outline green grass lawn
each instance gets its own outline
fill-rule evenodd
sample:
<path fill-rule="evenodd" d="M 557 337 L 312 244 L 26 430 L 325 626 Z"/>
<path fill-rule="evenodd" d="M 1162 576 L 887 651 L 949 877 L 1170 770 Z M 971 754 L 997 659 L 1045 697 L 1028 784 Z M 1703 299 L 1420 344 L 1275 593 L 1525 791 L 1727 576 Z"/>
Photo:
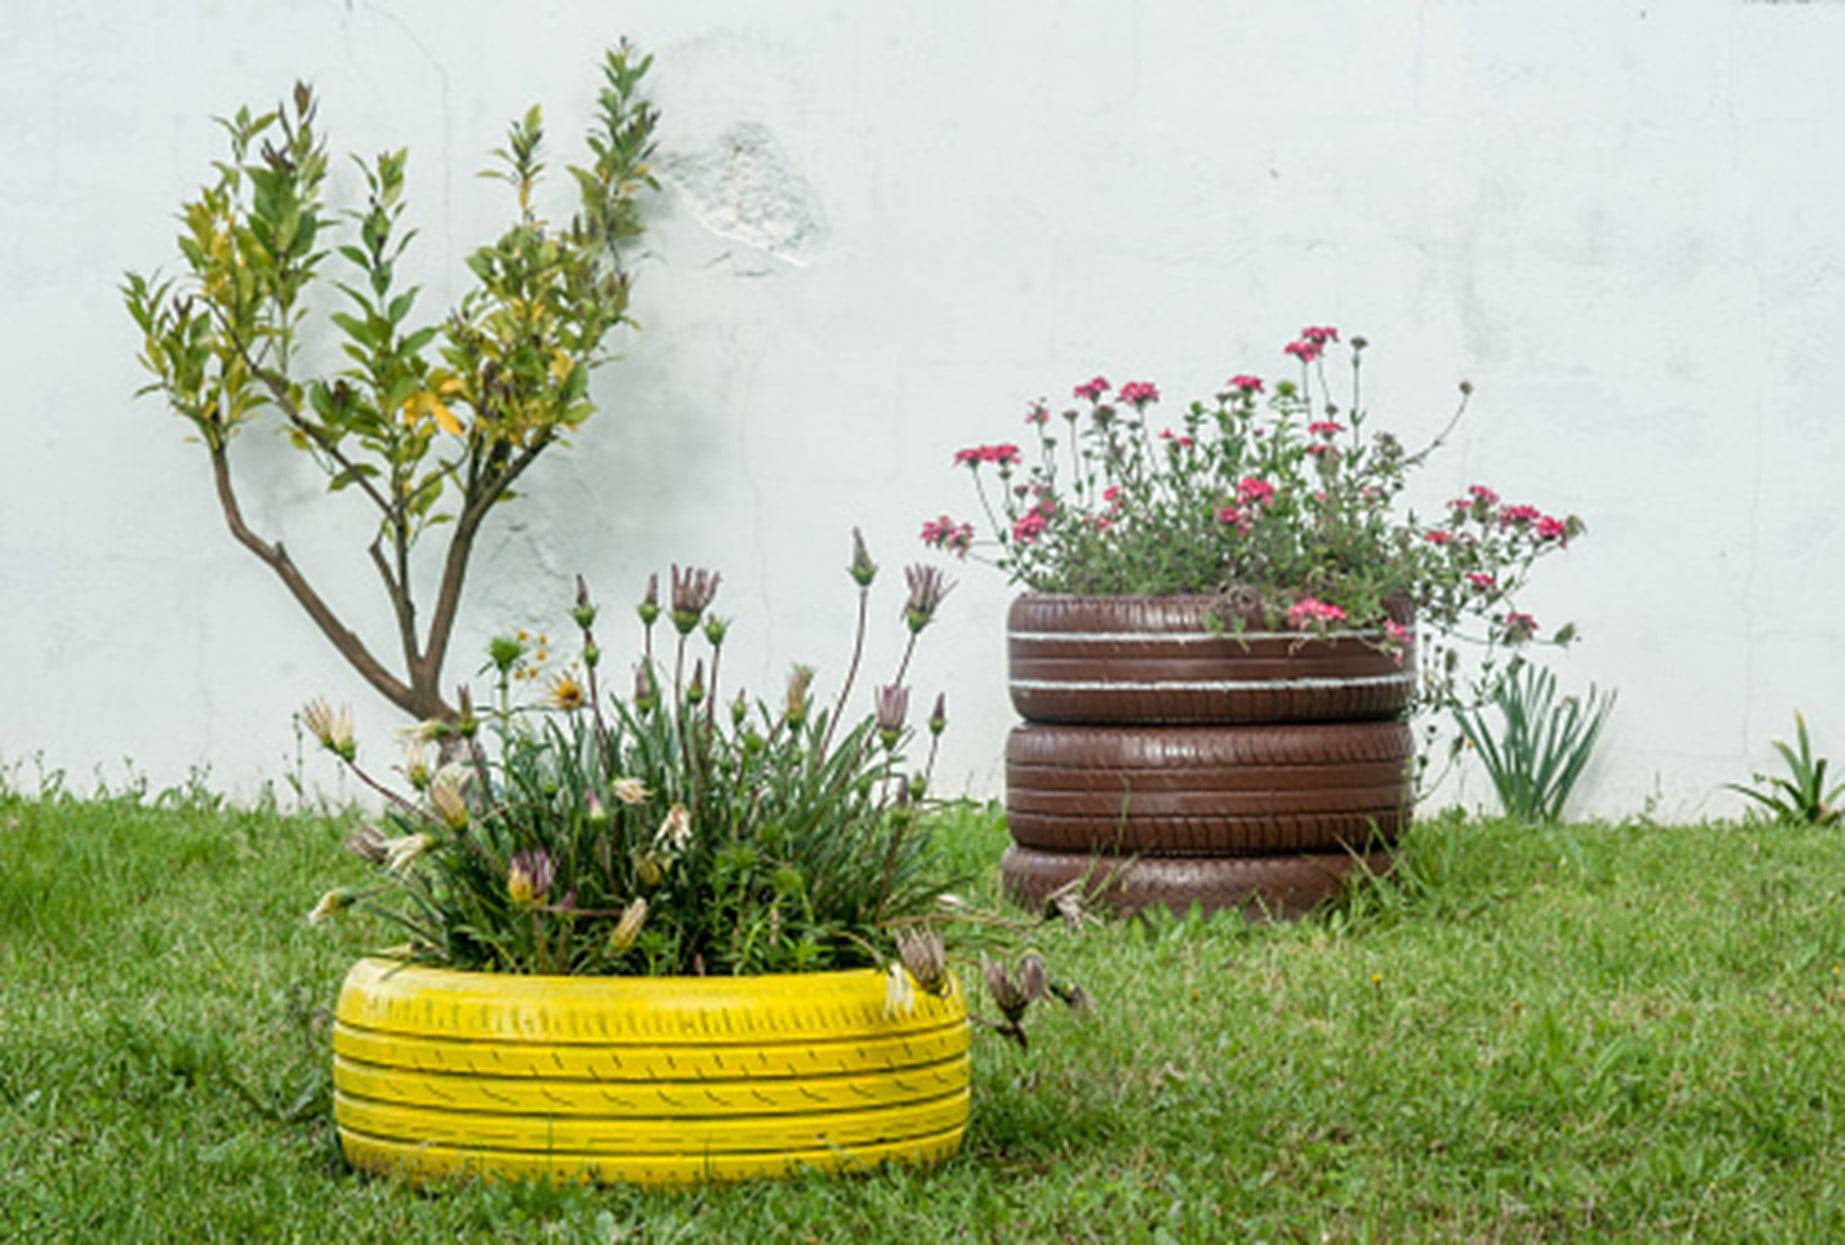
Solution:
<path fill-rule="evenodd" d="M 471 1184 L 428 1193 L 346 1171 L 331 1132 L 324 1016 L 344 969 L 379 929 L 309 929 L 301 917 L 333 875 L 345 873 L 338 822 L 266 813 L 0 798 L 0 1239 L 408 1241 L 1133 1241 L 1651 1238 L 1820 1241 L 1845 1239 L 1845 835 L 1761 827 L 1575 826 L 1556 830 L 1441 819 L 1419 825 L 1407 843 L 1405 885 L 1361 895 L 1330 915 L 1284 928 L 1174 918 L 1045 937 L 1056 964 L 1099 999 L 1097 1015 L 1040 1014 L 1029 1054 L 978 1035 L 973 1119 L 964 1151 L 942 1169 L 677 1192 Z M 991 817 L 966 812 L 944 826 L 968 861 L 995 861 L 1005 836 Z"/>

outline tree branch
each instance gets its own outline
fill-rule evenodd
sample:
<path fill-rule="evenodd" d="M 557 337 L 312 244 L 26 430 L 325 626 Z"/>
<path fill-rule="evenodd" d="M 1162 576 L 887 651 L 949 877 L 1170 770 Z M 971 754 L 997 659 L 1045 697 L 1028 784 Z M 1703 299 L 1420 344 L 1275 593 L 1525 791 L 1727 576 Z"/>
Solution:
<path fill-rule="evenodd" d="M 225 446 L 217 444 L 210 451 L 217 493 L 228 525 L 233 536 L 277 574 L 330 642 L 360 675 L 391 702 L 407 712 L 415 713 L 412 688 L 390 673 L 371 654 L 357 635 L 345 627 L 297 568 L 280 543 L 269 543 L 254 533 L 245 522 L 232 485 Z"/>
<path fill-rule="evenodd" d="M 397 620 L 400 640 L 408 670 L 415 671 L 418 658 L 414 619 L 414 604 L 405 585 L 408 574 L 394 575 L 381 549 L 383 535 L 382 530 L 368 548 L 368 552 L 383 581 Z M 400 572 L 406 571 L 400 558 Z"/>
<path fill-rule="evenodd" d="M 547 430 L 494 477 L 480 493 L 466 504 L 456 521 L 446 557 L 443 575 L 420 663 L 412 675 L 416 683 L 434 686 L 440 674 L 453 625 L 457 614 L 468 562 L 479 526 L 492 506 L 550 443 L 551 435 Z"/>

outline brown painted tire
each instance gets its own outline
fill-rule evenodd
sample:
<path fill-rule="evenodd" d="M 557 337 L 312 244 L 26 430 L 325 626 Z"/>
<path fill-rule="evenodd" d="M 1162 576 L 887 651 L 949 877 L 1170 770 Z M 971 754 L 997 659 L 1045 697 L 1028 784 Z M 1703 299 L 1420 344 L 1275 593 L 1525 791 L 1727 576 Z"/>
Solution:
<path fill-rule="evenodd" d="M 1320 639 L 1269 629 L 1256 614 L 1245 611 L 1240 635 L 1225 629 L 1229 608 L 1221 596 L 1120 597 L 1026 594 L 1015 599 L 1008 614 L 1009 682 L 1014 709 L 1030 721 L 1077 723 L 1239 723 L 1374 719 L 1398 716 L 1407 708 L 1416 684 L 1413 653 L 1402 661 L 1367 644 L 1364 631 L 1335 631 Z"/>
<path fill-rule="evenodd" d="M 1392 841 L 1408 823 L 1413 796 L 1408 767 L 1415 743 L 1409 726 L 1400 720 L 1276 725 L 1157 727 L 1027 724 L 1015 728 L 1008 741 L 1006 804 L 1010 834 L 1020 845 L 1050 851 L 1123 855 L 1278 855 L 1338 851 Z"/>
<path fill-rule="evenodd" d="M 1162 906 L 1183 914 L 1195 901 L 1207 912 L 1237 909 L 1249 920 L 1296 919 L 1339 892 L 1360 861 L 1373 873 L 1382 874 L 1390 869 L 1390 854 L 1379 850 L 1360 857 L 1345 853 L 1321 853 L 1281 857 L 1129 858 L 1041 852 L 1013 844 L 1002 858 L 1002 875 L 1008 895 L 1028 909 L 1039 909 L 1056 888 L 1086 877 L 1091 901 L 1127 916 L 1149 907 Z"/>

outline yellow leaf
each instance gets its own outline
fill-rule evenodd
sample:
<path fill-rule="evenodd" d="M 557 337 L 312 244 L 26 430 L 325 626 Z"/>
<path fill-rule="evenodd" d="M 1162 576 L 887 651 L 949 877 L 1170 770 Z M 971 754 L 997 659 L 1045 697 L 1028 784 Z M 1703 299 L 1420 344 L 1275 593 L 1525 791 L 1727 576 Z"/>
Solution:
<path fill-rule="evenodd" d="M 463 426 L 448 406 L 432 395 L 427 395 L 427 407 L 440 427 L 451 435 L 460 436 L 463 432 Z"/>
<path fill-rule="evenodd" d="M 560 382 L 567 378 L 574 364 L 568 353 L 559 348 L 554 353 L 550 366 L 550 372 L 554 379 Z"/>

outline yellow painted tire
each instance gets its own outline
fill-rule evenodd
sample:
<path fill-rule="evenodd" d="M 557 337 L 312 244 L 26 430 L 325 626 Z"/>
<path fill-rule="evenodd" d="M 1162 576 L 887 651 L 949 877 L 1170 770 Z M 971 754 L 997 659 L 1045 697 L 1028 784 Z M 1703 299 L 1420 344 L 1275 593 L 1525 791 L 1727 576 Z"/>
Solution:
<path fill-rule="evenodd" d="M 335 1118 L 347 1161 L 360 1168 L 418 1179 L 470 1174 L 666 1184 L 784 1174 L 800 1168 L 863 1168 L 885 1161 L 934 1162 L 955 1152 L 965 1131 L 969 1101 L 968 1022 L 958 983 L 940 1000 L 917 990 L 913 1010 L 898 1018 L 886 1013 L 886 978 L 875 970 L 733 978 L 570 978 L 456 972 L 367 958 L 353 967 L 340 993 L 333 1033 Z"/>

